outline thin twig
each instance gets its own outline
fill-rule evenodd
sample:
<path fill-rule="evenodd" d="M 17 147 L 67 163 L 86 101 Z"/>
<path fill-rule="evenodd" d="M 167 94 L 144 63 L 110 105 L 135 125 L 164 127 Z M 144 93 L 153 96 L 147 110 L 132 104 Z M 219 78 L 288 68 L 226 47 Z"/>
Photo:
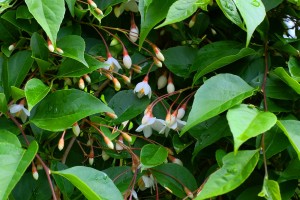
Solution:
<path fill-rule="evenodd" d="M 67 157 L 76 139 L 76 138 L 75 134 L 71 139 L 63 155 L 61 162 L 64 164 L 65 164 Z"/>

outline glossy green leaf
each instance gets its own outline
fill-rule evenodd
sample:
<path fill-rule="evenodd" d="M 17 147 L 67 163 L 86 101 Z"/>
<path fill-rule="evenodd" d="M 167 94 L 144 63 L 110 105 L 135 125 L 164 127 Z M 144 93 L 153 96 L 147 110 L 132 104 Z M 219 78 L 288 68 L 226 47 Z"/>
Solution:
<path fill-rule="evenodd" d="M 177 135 L 179 134 L 175 134 L 172 139 L 172 141 L 173 147 L 176 153 L 178 154 L 184 150 L 192 144 L 193 144 L 193 141 L 192 140 L 186 141 L 181 140 L 179 136 Z"/>
<path fill-rule="evenodd" d="M 74 8 L 76 1 L 77 0 L 66 0 L 67 5 L 72 16 L 73 18 L 75 14 L 75 9 Z"/>
<path fill-rule="evenodd" d="M 300 94 L 300 84 L 289 75 L 286 70 L 282 67 L 277 67 L 274 71 L 275 74 L 284 82 L 289 86 L 298 94 Z"/>
<path fill-rule="evenodd" d="M 284 182 L 290 180 L 297 179 L 295 180 L 300 179 L 300 175 L 299 171 L 300 169 L 300 161 L 299 159 L 295 159 L 291 161 L 290 162 L 286 168 L 280 175 L 279 179 L 277 180 L 280 182 Z"/>
<path fill-rule="evenodd" d="M 97 2 L 98 7 L 99 7 L 103 10 L 104 10 L 110 6 L 113 6 L 120 3 L 125 2 L 127 1 L 123 0 L 115 0 L 105 1 L 99 0 L 101 1 L 97 0 L 99 1 L 94 1 Z"/>
<path fill-rule="evenodd" d="M 17 18 L 24 19 L 32 19 L 33 17 L 31 13 L 29 11 L 27 6 L 23 5 L 22 5 L 18 7 L 16 11 L 16 18 L 19 19 Z"/>
<path fill-rule="evenodd" d="M 21 178 L 23 174 L 34 158 L 37 152 L 38 148 L 38 144 L 34 141 L 30 144 L 27 150 L 23 149 L 17 137 L 12 133 L 8 131 L 4 130 L 0 130 L 0 161 L 1 159 L 0 166 L 1 169 L 0 174 L 0 186 L 1 184 L 0 197 L 2 199 L 7 199 L 9 195 L 17 183 Z"/>
<path fill-rule="evenodd" d="M 177 0 L 177 1 L 173 3 L 169 9 L 167 14 L 166 19 L 162 24 L 156 27 L 156 28 L 160 28 L 166 25 L 172 24 L 183 20 L 191 16 L 197 9 L 200 5 L 204 7 L 202 8 L 206 8 L 207 6 L 210 2 L 210 0 Z M 203 9 L 206 10 L 208 10 L 207 9 Z"/>
<path fill-rule="evenodd" d="M 32 51 L 32 55 L 34 58 L 38 58 L 44 60 L 48 60 L 49 51 L 46 45 L 46 41 L 41 37 L 41 35 L 36 32 L 32 34 L 30 42 L 30 46 Z"/>
<path fill-rule="evenodd" d="M 157 166 L 161 164 L 166 160 L 168 155 L 168 151 L 163 147 L 158 145 L 152 144 L 148 144 L 144 146 L 143 147 L 140 154 L 140 158 L 142 166 L 142 168 L 149 168 Z"/>
<path fill-rule="evenodd" d="M 15 102 L 20 99 L 25 97 L 25 93 L 24 90 L 21 89 L 14 86 L 11 86 L 11 93 L 12 97 Z"/>
<path fill-rule="evenodd" d="M 150 101 L 148 98 L 143 98 L 141 99 L 136 96 L 133 92 L 133 90 L 126 90 L 118 92 L 116 95 L 115 94 L 109 102 L 109 107 L 113 109 L 117 115 L 119 117 L 113 121 L 116 123 L 120 123 L 123 122 L 127 120 L 130 120 L 140 114 L 143 113 L 147 106 L 149 105 Z"/>
<path fill-rule="evenodd" d="M 114 183 L 120 191 L 122 193 L 124 193 L 128 188 L 133 177 L 133 174 L 131 170 L 131 167 L 127 166 L 118 166 L 114 167 L 111 167 L 104 170 L 102 171 L 105 173 L 114 181 Z"/>
<path fill-rule="evenodd" d="M 166 188 L 167 188 L 172 191 L 173 194 L 180 198 L 185 198 L 186 194 L 183 189 L 182 185 L 177 182 L 174 178 L 175 178 L 185 185 L 190 191 L 195 191 L 197 188 L 197 183 L 194 177 L 189 170 L 184 167 L 177 164 L 169 163 L 167 163 L 153 168 L 151 171 L 154 176 L 159 184 Z"/>
<path fill-rule="evenodd" d="M 72 183 L 71 183 L 66 179 L 58 175 L 54 174 L 52 175 L 55 181 L 61 192 L 62 193 L 67 196 L 70 197 L 72 194 L 74 190 L 74 187 Z M 52 161 L 51 164 L 51 170 L 58 171 L 67 169 L 68 167 L 60 162 L 56 161 Z"/>
<path fill-rule="evenodd" d="M 78 90 L 72 89 L 70 90 L 59 90 L 45 97 L 37 106 L 35 114 L 31 117 L 31 121 L 38 127 L 46 130 L 55 131 L 61 131 L 66 129 L 76 122 L 83 118 L 97 113 L 106 112 L 114 112 L 98 99 L 91 95 L 85 92 Z"/>
<path fill-rule="evenodd" d="M 271 0 L 273 1 L 266 0 L 262 0 L 263 3 L 265 7 L 266 11 L 267 12 L 272 9 L 276 7 L 282 3 L 284 1 L 282 0 Z"/>
<path fill-rule="evenodd" d="M 215 70 L 225 66 L 234 62 L 242 58 L 256 53 L 253 49 L 247 48 L 242 48 L 242 44 L 237 42 L 231 41 L 218 41 L 220 42 L 215 42 L 207 45 L 202 48 L 199 50 L 196 58 L 193 65 L 192 70 L 193 71 L 197 70 L 197 72 L 195 76 L 194 77 L 194 82 L 195 82 L 204 75 Z"/>
<path fill-rule="evenodd" d="M 46 86 L 41 80 L 34 78 L 33 78 L 26 83 L 25 88 L 25 94 L 28 106 L 28 109 L 29 111 L 39 102 L 47 95 L 50 90 L 50 87 Z"/>
<path fill-rule="evenodd" d="M 6 113 L 8 109 L 6 97 L 4 93 L 0 93 L 0 112 L 5 113 Z"/>
<path fill-rule="evenodd" d="M 223 166 L 218 170 L 210 175 L 199 194 L 195 199 L 196 200 L 208 199 L 209 198 L 221 195 L 233 190 L 243 183 L 250 175 L 256 166 L 259 158 L 259 154 L 258 150 L 246 150 L 244 151 L 238 151 L 236 155 L 232 152 L 223 157 Z"/>
<path fill-rule="evenodd" d="M 236 153 L 241 145 L 249 139 L 256 136 L 260 135 L 268 130 L 276 124 L 277 118 L 273 113 L 260 111 L 253 107 L 243 104 L 241 104 L 232 108 L 228 110 L 227 115 L 227 119 L 232 133 L 234 138 L 234 152 Z"/>
<path fill-rule="evenodd" d="M 59 68 L 58 75 L 60 77 L 80 77 L 84 75 L 92 72 L 100 68 L 106 67 L 108 65 L 104 63 L 103 63 L 89 55 L 85 54 L 85 59 L 88 65 L 88 68 L 83 64 L 82 63 L 72 59 L 67 59 L 62 62 Z"/>
<path fill-rule="evenodd" d="M 57 43 L 57 47 L 61 48 L 62 49 L 64 53 L 62 55 L 66 57 L 71 58 L 80 62 L 86 66 L 88 66 L 87 62 L 85 60 L 84 56 L 85 46 L 85 42 L 82 37 L 75 35 L 67 35 L 59 40 Z"/>
<path fill-rule="evenodd" d="M 235 0 L 236 7 L 237 7 L 243 19 L 245 24 L 246 24 L 247 34 L 246 46 L 248 46 L 253 33 L 259 24 L 264 20 L 266 13 L 264 5 L 261 1 L 262 0 Z"/>
<path fill-rule="evenodd" d="M 141 47 L 144 41 L 149 33 L 153 27 L 166 17 L 169 7 L 176 1 L 174 0 L 165 0 L 163 1 L 154 1 L 148 6 L 146 12 L 144 9 L 144 1 L 140 1 L 139 4 L 139 9 L 141 16 L 141 31 L 139 41 L 139 46 Z"/>
<path fill-rule="evenodd" d="M 288 138 L 293 147 L 297 153 L 300 160 L 300 134 L 299 136 L 300 121 L 294 120 L 280 120 L 276 122 L 278 126 L 284 133 Z"/>
<path fill-rule="evenodd" d="M 299 82 L 300 82 L 300 63 L 296 58 L 291 56 L 289 59 L 288 64 L 289 71 L 291 75 L 292 78 Z"/>
<path fill-rule="evenodd" d="M 290 87 L 281 81 L 279 78 L 275 77 L 270 77 L 267 79 L 266 88 L 266 96 L 270 98 L 276 99 L 287 100 L 294 100 L 298 98 L 298 94 Z"/>
<path fill-rule="evenodd" d="M 122 200 L 123 198 L 121 194 L 112 181 L 106 174 L 93 168 L 81 166 L 77 166 L 65 170 L 59 171 L 54 171 L 51 173 L 56 174 L 62 176 L 67 179 L 75 186 L 80 190 L 87 199 L 100 200 L 106 200 L 111 199 L 118 200 Z"/>
<path fill-rule="evenodd" d="M 264 180 L 263 187 L 262 191 L 258 194 L 258 196 L 263 197 L 268 200 L 281 200 L 280 190 L 279 185 L 276 181 L 270 180 L 269 180 L 265 178 Z"/>
<path fill-rule="evenodd" d="M 217 3 L 220 8 L 226 17 L 232 22 L 241 28 L 241 29 L 245 30 L 245 27 L 244 23 L 243 23 L 240 15 L 233 0 L 216 0 Z"/>
<path fill-rule="evenodd" d="M 34 17 L 36 20 L 44 30 L 52 42 L 54 46 L 55 46 L 57 38 L 57 34 L 58 32 L 63 19 L 64 18 L 65 10 L 64 0 L 51 0 L 53 1 L 43 0 L 38 1 L 32 0 L 25 0 L 26 3 L 30 12 Z"/>
<path fill-rule="evenodd" d="M 164 64 L 166 65 L 166 66 L 170 71 L 178 76 L 184 77 L 188 77 L 191 65 L 193 64 L 197 53 L 197 50 L 193 48 L 185 46 L 177 46 L 168 49 L 162 52 L 165 58 Z"/>
<path fill-rule="evenodd" d="M 196 125 L 225 111 L 226 110 L 235 105 L 241 103 L 241 101 L 253 95 L 255 89 L 251 87 L 243 80 L 239 77 L 235 75 L 229 74 L 219 74 L 205 81 L 203 85 L 196 92 L 192 108 L 190 113 L 188 117 L 187 124 L 183 128 L 181 135 Z"/>

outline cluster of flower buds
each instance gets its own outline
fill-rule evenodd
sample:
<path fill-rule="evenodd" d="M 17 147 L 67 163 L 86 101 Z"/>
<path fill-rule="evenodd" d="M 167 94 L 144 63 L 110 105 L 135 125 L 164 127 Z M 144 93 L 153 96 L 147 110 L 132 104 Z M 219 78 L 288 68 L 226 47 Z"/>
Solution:
<path fill-rule="evenodd" d="M 92 0 L 87 0 L 88 6 L 89 4 L 91 8 L 94 9 L 97 14 L 102 16 L 103 14 L 102 10 L 98 8 L 96 3 Z"/>
<path fill-rule="evenodd" d="M 88 74 L 85 74 L 85 76 L 84 74 L 82 78 L 81 76 L 78 82 L 78 87 L 82 90 L 84 90 L 85 86 L 84 79 L 89 85 L 91 83 L 91 79 Z"/>

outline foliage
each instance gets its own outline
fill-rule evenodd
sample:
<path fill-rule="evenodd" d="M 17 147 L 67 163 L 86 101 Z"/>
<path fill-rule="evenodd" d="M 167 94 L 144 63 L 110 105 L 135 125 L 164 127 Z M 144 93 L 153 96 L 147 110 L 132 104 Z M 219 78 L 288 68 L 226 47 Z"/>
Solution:
<path fill-rule="evenodd" d="M 299 48 L 300 4 L 295 0 L 95 0 L 0 0 L 0 177 L 0 199 L 39 199 L 44 200 L 55 199 L 184 199 L 274 199 L 278 200 L 299 199 L 300 143 L 299 129 L 300 71 Z"/>

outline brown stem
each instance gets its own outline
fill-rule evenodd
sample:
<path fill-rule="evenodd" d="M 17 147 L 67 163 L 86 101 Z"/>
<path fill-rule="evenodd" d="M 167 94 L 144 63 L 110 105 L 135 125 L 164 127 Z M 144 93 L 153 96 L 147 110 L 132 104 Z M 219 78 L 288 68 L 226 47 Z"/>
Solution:
<path fill-rule="evenodd" d="M 110 80 L 108 78 L 104 83 L 103 82 L 94 94 L 94 96 L 98 97 L 101 91 L 109 84 Z"/>
<path fill-rule="evenodd" d="M 63 155 L 61 162 L 64 164 L 65 164 L 67 157 L 76 139 L 76 138 L 75 134 L 71 139 Z"/>

